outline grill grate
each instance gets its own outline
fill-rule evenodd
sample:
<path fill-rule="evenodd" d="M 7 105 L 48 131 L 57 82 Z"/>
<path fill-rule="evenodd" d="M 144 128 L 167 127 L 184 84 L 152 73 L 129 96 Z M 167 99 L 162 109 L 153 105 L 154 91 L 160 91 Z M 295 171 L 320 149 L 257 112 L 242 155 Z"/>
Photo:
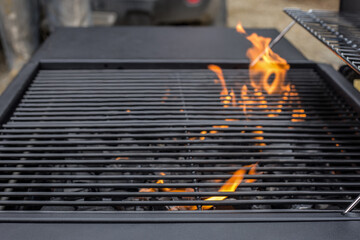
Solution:
<path fill-rule="evenodd" d="M 249 86 L 248 97 L 252 100 L 245 103 L 243 99 L 237 99 L 238 106 L 225 106 L 220 98 L 221 85 L 214 83 L 215 74 L 208 70 L 191 69 L 83 70 L 40 70 L 11 117 L 1 130 L 0 160 L 0 204 L 3 210 L 77 211 L 92 210 L 122 211 L 131 210 L 145 211 L 158 210 L 202 210 L 201 206 L 213 205 L 215 210 L 244 209 L 319 210 L 341 210 L 357 195 L 360 188 L 359 174 L 360 140 L 358 115 L 345 101 L 332 90 L 313 68 L 292 68 L 287 75 L 287 80 L 291 85 L 291 91 L 280 94 L 269 95 L 251 88 L 247 69 L 225 69 L 224 74 L 229 88 L 233 88 L 238 96 L 243 84 Z M 258 163 L 257 171 L 263 173 L 258 175 L 245 174 L 245 181 L 241 183 L 235 192 L 223 193 L 216 192 L 234 172 L 246 165 Z M 224 201 L 204 201 L 209 196 L 228 196 Z"/>
<path fill-rule="evenodd" d="M 360 18 L 357 14 L 332 12 L 326 11 L 310 11 L 308 12 L 297 9 L 285 9 L 284 11 L 292 18 L 303 27 L 324 44 L 332 50 L 359 74 L 360 74 Z"/>

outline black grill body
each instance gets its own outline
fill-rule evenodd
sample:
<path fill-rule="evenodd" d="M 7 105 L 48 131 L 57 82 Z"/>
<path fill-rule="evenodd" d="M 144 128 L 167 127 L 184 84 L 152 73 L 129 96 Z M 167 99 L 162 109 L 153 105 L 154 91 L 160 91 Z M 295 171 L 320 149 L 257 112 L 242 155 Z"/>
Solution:
<path fill-rule="evenodd" d="M 194 61 L 166 60 L 168 61 L 60 60 L 31 61 L 21 72 L 1 98 L 0 107 L 1 135 L 0 158 L 1 196 L 0 227 L 4 239 L 112 239 L 121 237 L 131 239 L 214 239 L 233 238 L 258 239 L 357 239 L 360 233 L 358 210 L 344 217 L 341 212 L 358 193 L 359 129 L 358 115 L 360 108 L 358 92 L 332 68 L 326 65 L 291 61 L 287 81 L 292 86 L 288 96 L 263 94 L 264 98 L 256 98 L 255 93 L 249 90 L 252 102 L 246 102 L 246 115 L 243 108 L 224 107 L 220 96 L 221 86 L 213 82 L 217 75 L 206 69 L 209 64 L 217 64 L 223 68 L 227 84 L 238 92 L 243 83 L 249 85 L 247 64 L 243 62 L 198 60 Z M 256 162 L 261 175 L 246 175 L 244 179 L 256 179 L 256 182 L 242 183 L 234 193 L 218 194 L 217 190 L 238 168 Z M 191 188 L 186 192 L 149 191 L 140 193 L 140 188 Z M 169 211 L 169 207 L 190 206 L 199 210 Z M 207 196 L 229 196 L 223 201 L 203 201 Z M 201 205 L 215 205 L 215 210 L 201 210 Z M 160 179 L 164 180 L 163 184 L 155 183 Z"/>

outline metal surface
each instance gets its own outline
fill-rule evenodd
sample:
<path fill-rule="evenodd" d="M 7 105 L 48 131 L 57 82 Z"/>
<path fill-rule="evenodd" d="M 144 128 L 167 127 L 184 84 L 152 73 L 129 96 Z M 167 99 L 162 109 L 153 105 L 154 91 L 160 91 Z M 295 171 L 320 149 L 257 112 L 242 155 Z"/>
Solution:
<path fill-rule="evenodd" d="M 289 240 L 340 240 L 348 240 L 357 239 L 360 233 L 359 217 L 347 217 L 339 214 L 341 219 L 335 214 L 306 213 L 300 214 L 289 213 L 285 214 L 278 213 L 274 214 L 268 213 L 223 213 L 205 212 L 179 212 L 170 214 L 169 212 L 157 213 L 150 212 L 144 213 L 135 212 L 114 214 L 106 212 L 88 213 L 41 213 L 36 214 L 16 213 L 1 213 L 0 228 L 3 240 L 23 240 L 25 235 L 27 240 L 50 239 L 54 240 L 71 239 L 81 239 L 94 240 L 100 238 L 106 240 L 116 239 L 120 236 L 126 236 L 131 239 L 194 239 L 208 240 L 228 238 L 228 239 L 239 238 L 258 240 Z"/>
<path fill-rule="evenodd" d="M 322 11 L 312 10 L 311 12 L 307 12 L 297 9 L 285 9 L 284 11 L 293 19 L 334 52 L 338 56 L 358 73 L 360 73 L 360 18 L 358 14 L 343 12 L 339 13 L 335 12 Z"/>
<path fill-rule="evenodd" d="M 79 28 L 75 29 L 67 28 L 61 28 L 51 35 L 40 48 L 34 56 L 33 61 L 42 61 L 46 59 L 69 61 L 80 60 L 106 61 L 119 59 L 127 61 L 138 62 L 149 60 L 154 62 L 159 61 L 166 62 L 174 60 L 199 63 L 200 61 L 215 62 L 231 60 L 234 61 L 243 61 L 249 63 L 246 53 L 246 51 L 252 44 L 242 35 L 237 33 L 235 29 L 226 28 L 196 27 L 113 27 L 109 28 Z M 273 50 L 281 56 L 289 61 L 306 60 L 302 54 L 284 38 L 280 43 L 275 46 Z M 274 38 L 278 35 L 278 31 L 271 29 L 245 29 L 250 34 L 254 32 L 260 35 L 266 37 Z"/>
<path fill-rule="evenodd" d="M 287 78 L 293 87 L 287 95 L 264 95 L 264 99 L 258 99 L 252 93 L 253 102 L 248 104 L 246 113 L 239 107 L 224 107 L 219 98 L 221 87 L 212 81 L 216 77 L 212 72 L 188 63 L 187 67 L 176 69 L 168 67 L 128 69 L 40 70 L 15 110 L 1 130 L 0 165 L 1 196 L 9 197 L 0 204 L 10 211 L 47 211 L 105 210 L 113 212 L 120 211 L 163 211 L 175 206 L 188 206 L 215 205 L 217 210 L 236 209 L 240 211 L 257 209 L 280 210 L 287 212 L 307 210 L 341 212 L 358 192 L 358 167 L 360 137 L 358 115 L 332 88 L 313 65 L 298 66 L 293 64 Z M 261 175 L 246 175 L 245 179 L 256 179 L 256 182 L 242 183 L 235 193 L 217 193 L 218 188 L 238 169 L 249 163 L 257 163 Z M 249 84 L 247 69 L 236 69 L 232 66 L 225 67 L 224 72 L 228 85 L 237 91 L 244 84 Z M 203 201 L 208 196 L 229 196 L 225 201 Z M 163 188 L 192 189 L 185 192 L 165 192 Z M 140 192 L 142 188 L 154 188 L 156 191 Z M 306 117 L 295 114 L 302 109 Z M 164 184 L 155 183 L 160 179 L 164 180 Z M 276 110 L 276 116 L 267 116 Z"/>

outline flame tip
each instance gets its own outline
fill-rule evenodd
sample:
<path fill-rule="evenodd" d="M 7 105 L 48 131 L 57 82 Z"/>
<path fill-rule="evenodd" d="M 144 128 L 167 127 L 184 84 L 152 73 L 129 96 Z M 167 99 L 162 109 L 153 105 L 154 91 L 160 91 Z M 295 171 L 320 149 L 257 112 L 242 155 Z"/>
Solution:
<path fill-rule="evenodd" d="M 239 21 L 236 26 L 236 31 L 239 33 L 243 34 L 247 34 L 240 21 Z"/>

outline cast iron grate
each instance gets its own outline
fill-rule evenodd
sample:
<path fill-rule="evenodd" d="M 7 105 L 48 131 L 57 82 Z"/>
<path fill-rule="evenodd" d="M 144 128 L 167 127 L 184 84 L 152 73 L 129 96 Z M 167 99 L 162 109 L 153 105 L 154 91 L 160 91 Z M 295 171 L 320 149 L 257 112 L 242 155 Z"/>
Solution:
<path fill-rule="evenodd" d="M 121 211 L 134 210 L 142 211 L 165 210 L 202 210 L 202 206 L 215 206 L 208 210 L 274 209 L 287 211 L 302 210 L 343 210 L 360 191 L 359 171 L 360 143 L 358 114 L 311 68 L 292 68 L 286 76 L 292 90 L 279 94 L 269 95 L 265 92 L 257 91 L 251 87 L 247 69 L 224 69 L 228 87 L 234 89 L 238 96 L 244 84 L 248 86 L 247 101 L 239 97 L 236 108 L 229 103 L 226 107 L 220 98 L 221 85 L 213 82 L 217 75 L 207 69 L 68 70 L 40 70 L 7 123 L 1 128 L 0 163 L 0 204 L 3 210 L 78 211 L 91 210 Z M 235 171 L 256 162 L 258 175 L 245 174 L 245 179 L 233 193 L 217 193 L 219 189 Z M 204 201 L 209 196 L 228 196 L 223 201 Z"/>
<path fill-rule="evenodd" d="M 342 13 L 327 11 L 314 10 L 306 12 L 299 9 L 285 9 L 284 11 L 292 18 L 303 27 L 324 44 L 332 50 L 359 74 L 360 74 L 360 15 L 349 13 Z"/>

